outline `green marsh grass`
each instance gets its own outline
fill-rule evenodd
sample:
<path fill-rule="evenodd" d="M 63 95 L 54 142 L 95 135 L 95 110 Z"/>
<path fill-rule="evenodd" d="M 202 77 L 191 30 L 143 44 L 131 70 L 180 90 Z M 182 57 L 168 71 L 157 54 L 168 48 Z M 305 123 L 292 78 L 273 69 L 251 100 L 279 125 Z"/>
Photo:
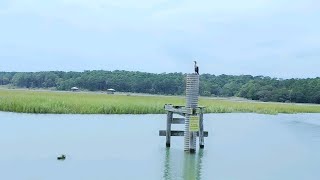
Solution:
<path fill-rule="evenodd" d="M 34 113 L 67 114 L 160 114 L 166 112 L 163 110 L 164 104 L 184 105 L 186 100 L 182 97 L 160 96 L 138 96 L 114 95 L 110 95 L 99 93 L 86 93 L 78 92 L 74 93 L 70 92 L 43 91 L 21 90 L 14 90 L 0 89 L 0 111 L 4 111 L 26 113 Z M 273 103 L 249 102 L 244 101 L 242 102 L 237 101 L 206 98 L 200 98 L 200 102 L 199 105 L 206 107 L 206 113 L 219 113 L 246 112 L 267 114 L 288 113 L 320 113 L 320 105 Z"/>

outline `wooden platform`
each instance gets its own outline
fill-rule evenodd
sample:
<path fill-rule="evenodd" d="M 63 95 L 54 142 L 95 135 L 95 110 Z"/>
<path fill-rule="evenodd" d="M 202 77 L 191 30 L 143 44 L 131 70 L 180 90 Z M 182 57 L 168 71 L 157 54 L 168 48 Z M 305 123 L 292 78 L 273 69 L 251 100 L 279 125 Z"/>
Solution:
<path fill-rule="evenodd" d="M 185 118 L 187 117 L 194 116 L 198 116 L 199 118 L 199 124 L 198 129 L 197 131 L 189 132 L 189 133 L 193 134 L 192 136 L 200 137 L 199 138 L 199 142 L 200 148 L 204 148 L 204 137 L 208 137 L 208 132 L 204 131 L 203 122 L 203 116 L 205 109 L 205 107 L 201 106 L 196 107 L 198 108 L 187 108 L 184 106 L 177 105 L 167 104 L 164 106 L 165 111 L 167 111 L 167 130 L 160 130 L 159 132 L 159 136 L 165 136 L 166 138 L 166 146 L 170 148 L 171 142 L 171 136 L 185 136 L 185 131 L 175 130 L 171 130 L 171 125 L 174 124 L 185 124 Z M 183 117 L 178 118 L 173 118 L 173 114 L 177 114 Z M 195 151 L 195 148 L 190 150 Z"/>
<path fill-rule="evenodd" d="M 187 114 L 191 115 L 194 114 L 199 114 L 204 113 L 205 107 L 201 106 L 198 107 L 193 109 L 191 108 L 187 108 L 184 106 L 175 106 L 170 104 L 166 104 L 164 107 L 165 111 L 166 111 L 182 115 L 183 116 L 185 116 Z"/>

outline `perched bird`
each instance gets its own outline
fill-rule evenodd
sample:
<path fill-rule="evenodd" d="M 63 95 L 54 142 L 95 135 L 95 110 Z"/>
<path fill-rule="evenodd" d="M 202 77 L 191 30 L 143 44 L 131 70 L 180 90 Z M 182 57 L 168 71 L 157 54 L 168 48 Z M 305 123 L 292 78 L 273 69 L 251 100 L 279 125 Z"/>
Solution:
<path fill-rule="evenodd" d="M 63 153 L 62 155 L 57 157 L 57 160 L 65 160 L 66 158 L 66 157 Z"/>
<path fill-rule="evenodd" d="M 197 61 L 194 61 L 195 65 L 194 64 L 195 69 L 195 73 L 199 75 L 199 67 L 197 65 Z"/>

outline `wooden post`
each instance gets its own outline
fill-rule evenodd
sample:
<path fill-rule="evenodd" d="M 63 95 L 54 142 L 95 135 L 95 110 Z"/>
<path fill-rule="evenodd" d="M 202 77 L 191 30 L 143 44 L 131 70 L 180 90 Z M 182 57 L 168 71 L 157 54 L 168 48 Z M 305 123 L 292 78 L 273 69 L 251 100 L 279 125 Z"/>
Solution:
<path fill-rule="evenodd" d="M 190 147 L 189 152 L 191 153 L 195 153 L 196 151 L 196 135 L 195 137 L 196 132 L 190 132 Z"/>
<path fill-rule="evenodd" d="M 203 149 L 204 147 L 204 135 L 203 120 L 203 110 L 201 107 L 200 116 L 200 122 L 199 120 L 200 125 L 199 123 L 200 128 L 199 135 L 199 141 L 200 149 Z"/>
<path fill-rule="evenodd" d="M 171 143 L 171 125 L 173 117 L 173 112 L 168 111 L 167 114 L 167 123 L 166 138 L 166 147 L 170 147 Z"/>

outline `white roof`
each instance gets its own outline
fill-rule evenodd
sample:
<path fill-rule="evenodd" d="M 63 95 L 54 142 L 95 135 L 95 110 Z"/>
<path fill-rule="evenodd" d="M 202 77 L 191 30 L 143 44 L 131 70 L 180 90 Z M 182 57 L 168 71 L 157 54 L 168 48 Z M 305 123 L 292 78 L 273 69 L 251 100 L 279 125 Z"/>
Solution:
<path fill-rule="evenodd" d="M 107 91 L 115 91 L 115 89 L 107 89 Z"/>
<path fill-rule="evenodd" d="M 73 90 L 79 89 L 80 88 L 74 87 L 70 88 Z"/>

